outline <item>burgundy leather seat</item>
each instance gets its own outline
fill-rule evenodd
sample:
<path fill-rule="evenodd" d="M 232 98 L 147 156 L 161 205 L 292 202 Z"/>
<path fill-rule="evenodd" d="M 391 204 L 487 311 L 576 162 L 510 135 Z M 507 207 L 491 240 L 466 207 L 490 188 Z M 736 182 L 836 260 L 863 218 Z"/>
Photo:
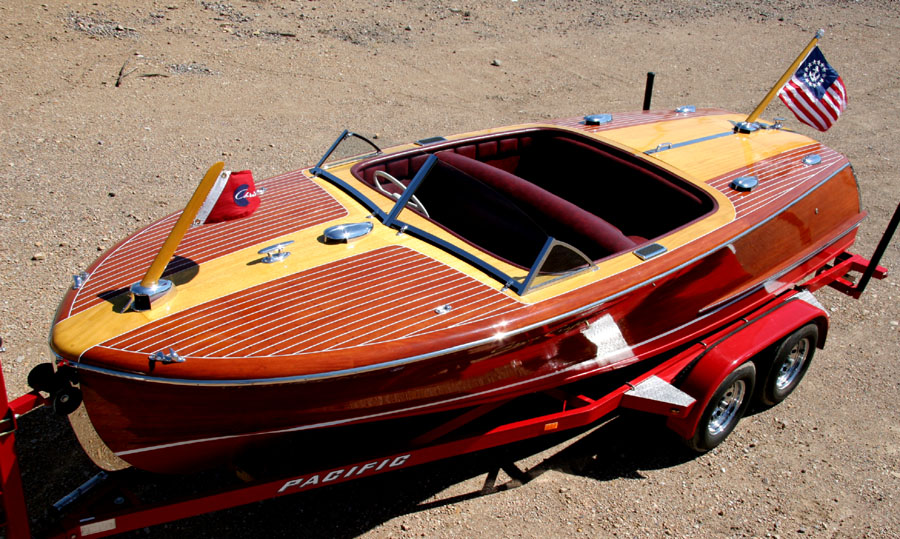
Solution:
<path fill-rule="evenodd" d="M 440 164 L 451 167 L 488 185 L 508 198 L 535 221 L 550 235 L 559 240 L 573 245 L 595 260 L 620 251 L 632 249 L 637 244 L 611 224 L 538 186 L 503 170 L 450 151 L 444 151 L 436 154 Z M 427 208 L 431 204 L 420 197 Z M 426 178 L 425 183 L 428 183 L 430 178 Z"/>

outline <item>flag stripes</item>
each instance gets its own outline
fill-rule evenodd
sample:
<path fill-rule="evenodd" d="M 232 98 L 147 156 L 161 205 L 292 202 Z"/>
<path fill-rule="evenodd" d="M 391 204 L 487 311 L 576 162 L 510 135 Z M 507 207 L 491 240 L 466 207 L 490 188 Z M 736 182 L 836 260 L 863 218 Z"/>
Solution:
<path fill-rule="evenodd" d="M 809 91 L 801 81 L 794 77 L 785 85 L 779 93 L 779 97 L 800 121 L 820 131 L 825 131 L 836 122 L 847 102 L 847 95 L 842 81 L 839 77 L 826 92 L 821 100 L 816 99 L 814 95 Z"/>

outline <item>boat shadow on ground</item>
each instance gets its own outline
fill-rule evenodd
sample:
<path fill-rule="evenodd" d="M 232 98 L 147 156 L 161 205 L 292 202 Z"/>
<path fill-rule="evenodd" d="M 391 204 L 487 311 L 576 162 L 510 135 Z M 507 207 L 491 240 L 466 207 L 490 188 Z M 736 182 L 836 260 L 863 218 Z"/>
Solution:
<path fill-rule="evenodd" d="M 241 536 L 354 538 L 395 518 L 435 509 L 516 488 L 547 488 L 547 483 L 529 484 L 548 472 L 575 475 L 605 482 L 620 478 L 643 479 L 642 471 L 677 466 L 697 456 L 683 447 L 658 418 L 630 412 L 593 429 L 556 434 L 324 488 L 268 500 L 132 532 L 122 537 L 226 537 Z M 21 419 L 19 444 L 30 514 L 38 537 L 49 533 L 48 523 L 58 518 L 51 505 L 99 471 L 83 453 L 65 419 L 42 409 Z M 222 470 L 185 476 L 162 476 L 126 470 L 139 485 L 124 495 L 151 502 L 186 498 L 218 488 L 240 485 L 232 473 Z"/>

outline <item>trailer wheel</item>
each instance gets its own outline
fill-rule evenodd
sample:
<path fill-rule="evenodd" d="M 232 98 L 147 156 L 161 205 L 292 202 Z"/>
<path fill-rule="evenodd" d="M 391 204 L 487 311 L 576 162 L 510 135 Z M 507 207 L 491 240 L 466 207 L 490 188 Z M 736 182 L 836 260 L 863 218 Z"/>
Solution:
<path fill-rule="evenodd" d="M 809 367 L 818 341 L 818 327 L 813 322 L 797 330 L 779 343 L 771 362 L 761 368 L 766 371 L 757 393 L 756 400 L 764 405 L 771 406 L 779 403 L 785 399 L 799 384 Z"/>
<path fill-rule="evenodd" d="M 731 433 L 746 410 L 751 399 L 757 370 L 752 362 L 747 362 L 738 367 L 727 376 L 718 387 L 709 401 L 700 419 L 695 432 L 691 439 L 686 440 L 687 445 L 698 452 L 706 452 L 719 445 Z"/>
<path fill-rule="evenodd" d="M 40 363 L 31 369 L 27 377 L 27 383 L 32 389 L 51 393 L 60 387 L 59 379 L 51 363 Z"/>
<path fill-rule="evenodd" d="M 52 410 L 58 415 L 69 415 L 79 407 L 83 400 L 81 391 L 76 387 L 68 386 L 60 389 L 52 395 Z"/>

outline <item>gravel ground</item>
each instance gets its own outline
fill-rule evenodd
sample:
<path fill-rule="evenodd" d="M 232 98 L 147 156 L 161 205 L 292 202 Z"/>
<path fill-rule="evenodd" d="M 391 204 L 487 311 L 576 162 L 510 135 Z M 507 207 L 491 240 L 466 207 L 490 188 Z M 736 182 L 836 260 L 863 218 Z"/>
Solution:
<path fill-rule="evenodd" d="M 640 109 L 645 72 L 657 72 L 654 109 L 689 104 L 750 111 L 819 26 L 827 30 L 821 46 L 848 86 L 851 104 L 837 125 L 821 137 L 792 120 L 787 123 L 850 156 L 870 215 L 860 231 L 856 250 L 868 257 L 900 198 L 896 126 L 900 103 L 900 11 L 894 1 L 596 2 L 555 0 L 321 2 L 248 0 L 241 2 L 63 2 L 0 2 L 0 332 L 6 349 L 0 354 L 10 396 L 25 392 L 27 371 L 51 357 L 45 343 L 50 319 L 71 278 L 123 235 L 181 207 L 206 168 L 217 159 L 264 177 L 311 164 L 345 126 L 389 143 L 531 120 Z M 705 456 L 691 457 L 644 417 L 628 417 L 553 447 L 528 445 L 503 452 L 467 457 L 137 532 L 162 537 L 282 536 L 375 537 L 529 536 L 900 537 L 900 423 L 895 402 L 900 384 L 900 291 L 893 277 L 874 283 L 859 302 L 827 289 L 817 295 L 833 315 L 828 344 L 818 355 L 802 386 L 782 405 L 747 417 L 727 442 Z M 33 516 L 44 520 L 45 506 L 94 473 L 60 420 L 40 411 L 22 421 L 21 437 Z M 521 487 L 475 497 L 491 464 L 514 460 L 521 469 L 537 466 L 534 479 Z M 882 264 L 900 268 L 900 248 L 890 247 Z M 764 117 L 791 116 L 779 102 Z"/>

